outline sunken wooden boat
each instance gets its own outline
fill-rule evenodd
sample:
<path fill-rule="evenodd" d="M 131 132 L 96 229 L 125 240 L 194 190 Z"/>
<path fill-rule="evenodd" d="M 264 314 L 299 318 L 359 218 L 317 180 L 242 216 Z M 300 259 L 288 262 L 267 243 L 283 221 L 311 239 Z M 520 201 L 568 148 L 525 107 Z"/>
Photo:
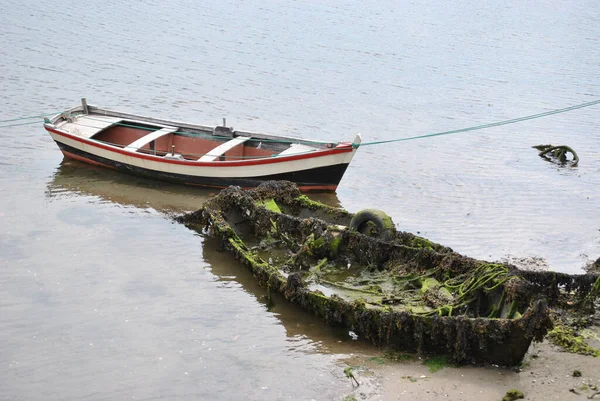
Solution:
<path fill-rule="evenodd" d="M 46 120 L 44 126 L 66 157 L 97 165 L 161 180 L 193 185 L 222 188 L 232 185 L 251 188 L 269 180 L 288 180 L 294 182 L 303 191 L 335 191 L 360 144 L 362 138 L 357 134 L 352 142 L 326 142 L 240 131 L 224 125 L 211 127 L 147 117 L 110 110 L 89 105 L 82 98 L 82 104 Z"/>
<path fill-rule="evenodd" d="M 268 182 L 249 192 L 237 187 L 227 188 L 197 211 L 176 218 L 192 229 L 221 239 L 222 247 L 236 256 L 270 292 L 279 292 L 288 300 L 312 311 L 330 324 L 342 324 L 359 336 L 376 344 L 411 352 L 449 356 L 456 363 L 490 363 L 511 366 L 519 363 L 533 340 L 540 341 L 552 326 L 544 291 L 533 291 L 531 282 L 522 278 L 511 266 L 472 259 L 459 254 L 446 247 L 409 233 L 397 231 L 390 219 L 381 212 L 369 210 L 355 214 L 312 201 L 304 195 L 291 183 Z M 591 283 L 583 284 L 589 290 Z M 540 280 L 538 286 L 546 288 Z"/>

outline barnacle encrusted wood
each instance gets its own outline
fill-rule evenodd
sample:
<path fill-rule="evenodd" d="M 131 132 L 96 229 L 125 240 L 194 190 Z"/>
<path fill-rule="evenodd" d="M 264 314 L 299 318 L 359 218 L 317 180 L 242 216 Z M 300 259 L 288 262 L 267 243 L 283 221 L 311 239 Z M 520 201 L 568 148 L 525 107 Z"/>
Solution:
<path fill-rule="evenodd" d="M 285 182 L 268 182 L 251 191 L 244 191 L 237 187 L 227 188 L 197 211 L 180 217 L 179 221 L 198 231 L 208 228 L 212 235 L 221 239 L 223 248 L 231 252 L 252 271 L 261 284 L 312 311 L 330 324 L 342 324 L 378 345 L 388 345 L 404 350 L 428 354 L 448 354 L 455 363 L 486 362 L 507 365 L 518 364 L 533 340 L 540 341 L 552 326 L 546 302 L 556 303 L 559 299 L 558 290 L 561 284 L 578 291 L 581 303 L 589 299 L 593 292 L 594 279 L 574 277 L 569 280 L 557 273 L 548 278 L 544 274 L 524 273 L 509 265 L 485 262 L 460 255 L 451 249 L 406 232 L 387 231 L 385 240 L 369 236 L 347 228 L 354 215 L 342 209 L 329 207 L 304 197 L 293 184 Z"/>

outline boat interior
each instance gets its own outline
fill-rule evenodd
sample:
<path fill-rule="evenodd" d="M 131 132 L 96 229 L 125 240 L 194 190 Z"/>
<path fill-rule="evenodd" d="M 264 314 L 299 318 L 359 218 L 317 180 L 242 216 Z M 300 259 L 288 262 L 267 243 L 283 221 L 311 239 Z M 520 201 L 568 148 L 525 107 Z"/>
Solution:
<path fill-rule="evenodd" d="M 230 161 L 302 154 L 333 146 L 336 144 L 304 143 L 296 142 L 287 138 L 280 138 L 235 130 L 226 126 L 207 127 L 197 126 L 173 126 L 152 121 L 151 122 L 100 114 L 89 113 L 85 114 L 71 114 L 65 117 L 61 124 L 56 125 L 62 129 L 79 136 L 91 139 L 132 152 L 159 156 L 169 159 L 205 162 Z"/>
<path fill-rule="evenodd" d="M 292 273 L 299 273 L 310 291 L 317 291 L 328 297 L 337 296 L 349 302 L 356 302 L 359 298 L 368 308 L 386 308 L 397 312 L 406 311 L 425 315 L 460 314 L 472 317 L 490 317 L 508 319 L 519 318 L 521 314 L 516 306 L 505 298 L 504 280 L 510 275 L 504 266 L 482 262 L 476 269 L 470 270 L 466 268 L 451 274 L 438 267 L 420 263 L 415 255 L 420 255 L 424 247 L 441 255 L 452 255 L 451 249 L 408 233 L 398 232 L 393 242 L 395 245 L 381 243 L 374 239 L 363 239 L 381 248 L 385 247 L 394 257 L 378 266 L 374 255 L 366 256 L 370 251 L 356 253 L 352 243 L 354 235 L 348 233 L 347 226 L 352 215 L 327 206 L 310 203 L 303 206 L 300 198 L 286 202 L 282 196 L 277 203 L 273 198 L 255 202 L 254 207 L 264 206 L 268 212 L 253 213 L 254 219 L 247 216 L 248 203 L 233 201 L 221 210 L 222 216 L 245 245 L 250 258 L 262 261 L 277 269 L 286 277 Z M 299 228 L 308 217 L 317 218 L 323 217 L 329 233 L 317 238 L 313 233 Z M 468 295 L 458 294 L 463 288 L 467 289 Z M 476 281 L 481 284 L 481 290 L 472 284 Z M 270 231 L 264 228 L 271 224 Z"/>

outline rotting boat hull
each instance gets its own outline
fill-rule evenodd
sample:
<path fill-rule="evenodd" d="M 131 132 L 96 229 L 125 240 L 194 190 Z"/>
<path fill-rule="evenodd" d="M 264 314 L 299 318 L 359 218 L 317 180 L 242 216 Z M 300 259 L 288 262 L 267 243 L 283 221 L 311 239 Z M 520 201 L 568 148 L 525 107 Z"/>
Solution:
<path fill-rule="evenodd" d="M 415 313 L 416 309 L 400 310 L 388 299 L 383 302 L 373 302 L 360 298 L 352 300 L 336 294 L 326 294 L 322 291 L 325 287 L 308 283 L 308 277 L 315 268 L 285 271 L 260 254 L 255 246 L 251 246 L 241 238 L 263 235 L 274 227 L 296 252 L 292 257 L 296 266 L 302 265 L 305 254 L 314 260 L 337 260 L 343 263 L 373 266 L 379 272 L 398 267 L 409 273 L 432 271 L 441 275 L 463 275 L 481 266 L 482 262 L 456 254 L 452 250 L 407 233 L 399 233 L 396 241 L 385 242 L 350 230 L 340 230 L 339 225 L 344 223 L 352 215 L 340 209 L 318 210 L 319 206 L 308 204 L 316 215 L 327 216 L 328 221 L 312 217 L 304 218 L 301 212 L 295 216 L 288 214 L 298 207 L 299 193 L 288 185 L 267 183 L 252 191 L 246 192 L 234 187 L 226 189 L 197 212 L 180 217 L 179 221 L 196 230 L 208 226 L 211 234 L 221 239 L 223 248 L 232 253 L 251 270 L 259 282 L 270 290 L 283 294 L 285 298 L 310 310 L 330 324 L 342 324 L 373 343 L 422 354 L 446 354 L 456 363 L 493 363 L 506 366 L 519 364 L 533 339 L 540 341 L 552 325 L 545 301 L 527 298 L 526 286 L 509 272 L 502 283 L 489 288 L 491 292 L 502 294 L 501 304 L 505 297 L 512 297 L 512 304 L 524 305 L 522 317 L 510 318 L 473 317 L 473 310 L 486 310 L 485 297 L 457 308 L 465 315 L 452 316 L 452 309 L 443 316 L 433 313 Z M 272 199 L 286 210 L 282 214 L 259 204 L 266 199 Z M 236 226 L 237 222 L 246 222 L 245 234 Z"/>

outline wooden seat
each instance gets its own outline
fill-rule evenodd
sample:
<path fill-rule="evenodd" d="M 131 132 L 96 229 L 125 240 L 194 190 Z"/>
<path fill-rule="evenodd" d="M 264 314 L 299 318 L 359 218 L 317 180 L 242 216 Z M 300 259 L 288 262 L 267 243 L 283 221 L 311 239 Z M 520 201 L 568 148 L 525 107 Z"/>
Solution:
<path fill-rule="evenodd" d="M 211 150 L 199 159 L 197 161 L 206 162 L 214 161 L 218 158 L 223 155 L 228 151 L 252 138 L 248 137 L 237 137 L 233 139 L 222 144 Z"/>
<path fill-rule="evenodd" d="M 60 128 L 85 138 L 91 138 L 100 132 L 121 122 L 121 118 L 102 116 L 96 116 L 80 115 L 75 118 L 71 117 L 71 122 L 68 120 L 60 126 Z"/>
<path fill-rule="evenodd" d="M 124 149 L 128 151 L 135 152 L 144 146 L 157 139 L 161 137 L 177 131 L 178 128 L 174 127 L 166 127 L 159 130 L 150 133 L 127 145 Z"/>
<path fill-rule="evenodd" d="M 278 156 L 287 156 L 311 152 L 317 150 L 316 148 L 309 146 L 301 144 L 294 143 L 287 149 L 280 153 L 279 154 Z"/>

